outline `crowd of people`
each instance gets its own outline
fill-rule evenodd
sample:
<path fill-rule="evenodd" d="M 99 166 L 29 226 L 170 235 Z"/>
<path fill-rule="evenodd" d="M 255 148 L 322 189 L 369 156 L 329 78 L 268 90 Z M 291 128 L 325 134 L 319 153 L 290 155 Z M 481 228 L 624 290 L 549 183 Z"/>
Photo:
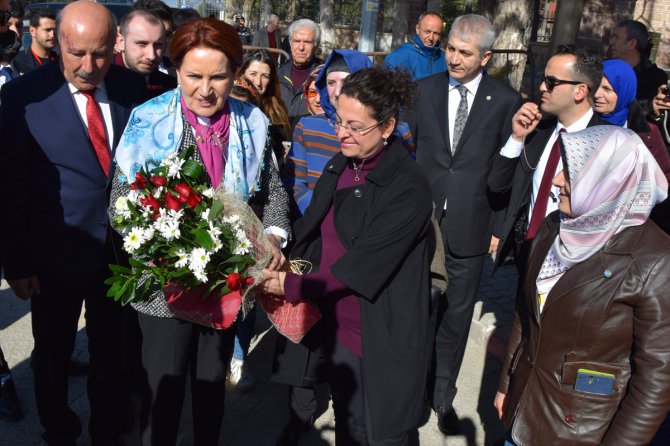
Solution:
<path fill-rule="evenodd" d="M 239 15 L 234 24 L 171 9 L 159 0 L 138 0 L 119 22 L 104 5 L 87 0 L 72 1 L 57 14 L 39 9 L 30 18 L 31 45 L 25 49 L 8 19 L 19 15 L 8 0 L 0 0 L 0 186 L 4 213 L 0 223 L 0 269 L 17 297 L 31 301 L 35 395 L 44 440 L 51 446 L 74 446 L 83 429 L 78 415 L 67 405 L 68 379 L 80 311 L 85 304 L 90 363 L 88 367 L 89 433 L 93 445 L 176 445 L 189 378 L 194 445 L 220 445 L 227 381 L 243 393 L 253 391 L 255 379 L 247 361 L 257 310 L 244 311 L 230 328 L 216 329 L 178 318 L 166 311 L 167 294 L 159 290 L 147 305 L 122 305 L 107 296 L 109 266 L 130 261 L 117 227 L 118 199 L 131 193 L 142 167 L 185 155 L 205 172 L 206 185 L 250 206 L 261 221 L 271 255 L 256 289 L 288 305 L 309 301 L 322 316 L 297 344 L 278 334 L 272 362 L 272 381 L 288 385 L 290 418 L 277 444 L 296 445 L 332 399 L 337 445 L 411 445 L 429 407 L 443 435 L 458 435 L 461 425 L 453 404 L 485 258 L 495 253 L 495 269 L 512 256 L 519 273 L 515 316 L 494 404 L 506 430 L 505 445 L 665 445 L 670 407 L 670 306 L 668 182 L 670 175 L 667 76 L 649 60 L 650 41 L 645 26 L 628 19 L 613 29 L 608 61 L 588 48 L 561 45 L 543 68 L 540 103 L 526 102 L 516 90 L 485 72 L 497 37 L 491 21 L 473 13 L 456 18 L 442 43 L 444 20 L 431 11 L 418 17 L 415 37 L 389 54 L 379 67 L 360 51 L 334 48 L 325 60 L 319 59 L 320 27 L 304 18 L 288 25 L 289 60 L 279 57 L 282 40 L 280 18 L 272 13 L 254 36 Z M 0 418 L 17 419 L 22 415 L 9 369 L 0 349 Z M 293 258 L 309 262 L 312 269 L 300 274 L 288 268 Z"/>

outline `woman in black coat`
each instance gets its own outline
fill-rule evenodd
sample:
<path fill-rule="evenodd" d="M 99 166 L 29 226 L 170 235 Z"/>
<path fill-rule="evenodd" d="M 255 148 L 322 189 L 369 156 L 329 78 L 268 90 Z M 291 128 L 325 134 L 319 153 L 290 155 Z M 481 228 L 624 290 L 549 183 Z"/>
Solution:
<path fill-rule="evenodd" d="M 337 121 L 333 123 L 343 151 L 331 159 L 316 185 L 312 201 L 303 218 L 295 225 L 296 243 L 291 256 L 310 260 L 313 271 L 303 276 L 290 273 L 266 271 L 265 292 L 284 296 L 288 302 L 307 298 L 320 307 L 324 316 L 300 345 L 280 344 L 275 359 L 274 379 L 294 385 L 313 384 L 324 378 L 330 383 L 334 403 L 337 444 L 407 444 L 407 431 L 416 427 L 421 417 L 434 331 L 430 303 L 430 266 L 432 251 L 429 241 L 432 207 L 429 184 L 399 141 L 389 139 L 397 123 L 399 107 L 407 107 L 415 96 L 415 87 L 408 75 L 382 68 L 368 68 L 352 74 L 345 81 L 338 104 Z"/>

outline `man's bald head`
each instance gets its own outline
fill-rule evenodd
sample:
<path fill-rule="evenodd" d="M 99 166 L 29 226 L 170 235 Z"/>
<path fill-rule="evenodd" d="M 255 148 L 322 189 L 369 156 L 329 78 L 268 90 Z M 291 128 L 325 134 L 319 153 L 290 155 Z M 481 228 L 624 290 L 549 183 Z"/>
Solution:
<path fill-rule="evenodd" d="M 103 80 L 112 62 L 114 45 L 116 37 L 116 24 L 113 15 L 104 5 L 87 0 L 80 0 L 69 4 L 58 13 L 56 24 L 61 54 L 61 65 L 65 78 L 79 89 L 85 91 L 93 89 Z"/>

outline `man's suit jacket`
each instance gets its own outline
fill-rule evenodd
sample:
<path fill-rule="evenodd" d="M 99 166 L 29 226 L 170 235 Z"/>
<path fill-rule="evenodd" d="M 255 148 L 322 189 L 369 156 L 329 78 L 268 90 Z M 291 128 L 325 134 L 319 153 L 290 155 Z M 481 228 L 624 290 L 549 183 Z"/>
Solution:
<path fill-rule="evenodd" d="M 265 47 L 269 47 L 269 40 L 267 28 L 263 27 L 256 32 L 253 36 L 252 43 L 253 46 Z M 281 48 L 281 31 L 279 27 L 274 31 L 276 42 L 276 48 Z"/>
<path fill-rule="evenodd" d="M 523 227 L 523 234 L 527 228 L 527 216 L 531 195 L 531 188 L 533 176 L 546 145 L 556 128 L 557 118 L 552 116 L 542 119 L 534 131 L 526 137 L 524 151 L 519 158 L 508 158 L 500 155 L 496 159 L 488 183 L 490 190 L 496 193 L 503 193 L 510 192 L 510 197 L 500 237 L 495 263 L 496 269 L 503 262 L 514 246 L 515 232 L 515 226 Z M 594 113 L 587 127 L 599 125 L 610 125 Z"/>
<path fill-rule="evenodd" d="M 487 191 L 487 178 L 498 150 L 511 134 L 511 118 L 522 103 L 518 92 L 501 82 L 484 74 L 481 80 L 464 129 L 454 155 L 451 154 L 448 120 L 448 102 L 449 80 L 448 74 L 440 73 L 418 81 L 420 93 L 415 113 L 410 113 L 408 120 L 417 148 L 417 162 L 431 183 L 433 199 L 438 215 L 447 203 L 442 227 L 446 227 L 446 237 L 450 251 L 457 256 L 469 257 L 486 253 L 489 247 L 492 233 L 492 210 L 500 204 Z"/>
<path fill-rule="evenodd" d="M 4 210 L 0 225 L 0 240 L 4 254 L 6 277 L 10 279 L 26 278 L 36 274 L 53 274 L 78 276 L 93 272 L 99 265 L 108 233 L 107 201 L 109 181 L 101 168 L 58 62 L 38 68 L 9 84 L 1 90 L 0 125 L 0 188 L 8 193 L 2 193 L 1 206 Z M 144 99 L 146 88 L 142 77 L 126 69 L 112 65 L 105 79 L 114 131 L 112 148 L 116 147 L 133 107 Z"/>

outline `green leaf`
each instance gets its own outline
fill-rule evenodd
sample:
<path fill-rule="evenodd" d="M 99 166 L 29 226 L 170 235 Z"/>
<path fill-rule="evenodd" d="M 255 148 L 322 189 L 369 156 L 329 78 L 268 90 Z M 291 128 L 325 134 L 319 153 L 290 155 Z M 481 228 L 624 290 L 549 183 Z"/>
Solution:
<path fill-rule="evenodd" d="M 209 217 L 209 221 L 215 221 L 219 216 L 223 210 L 224 206 L 222 202 L 218 200 L 214 200 L 210 208 Z"/>
<path fill-rule="evenodd" d="M 203 229 L 197 229 L 195 232 L 196 239 L 201 246 L 206 249 L 210 249 L 213 245 L 213 243 L 211 237 L 207 231 Z"/>
<path fill-rule="evenodd" d="M 128 268 L 124 266 L 116 264 L 109 264 L 108 266 L 111 271 L 115 273 L 124 273 L 128 274 L 132 273 L 131 269 Z"/>
<path fill-rule="evenodd" d="M 203 173 L 203 169 L 201 165 L 193 159 L 189 159 L 183 164 L 182 168 L 182 172 L 185 176 L 197 179 L 201 177 Z"/>
<path fill-rule="evenodd" d="M 149 268 L 146 264 L 135 259 L 131 257 L 130 256 L 129 261 L 130 265 L 137 269 L 144 270 Z"/>
<path fill-rule="evenodd" d="M 195 150 L 195 146 L 191 145 L 186 148 L 179 153 L 179 158 L 183 159 L 184 160 L 190 160 Z"/>

